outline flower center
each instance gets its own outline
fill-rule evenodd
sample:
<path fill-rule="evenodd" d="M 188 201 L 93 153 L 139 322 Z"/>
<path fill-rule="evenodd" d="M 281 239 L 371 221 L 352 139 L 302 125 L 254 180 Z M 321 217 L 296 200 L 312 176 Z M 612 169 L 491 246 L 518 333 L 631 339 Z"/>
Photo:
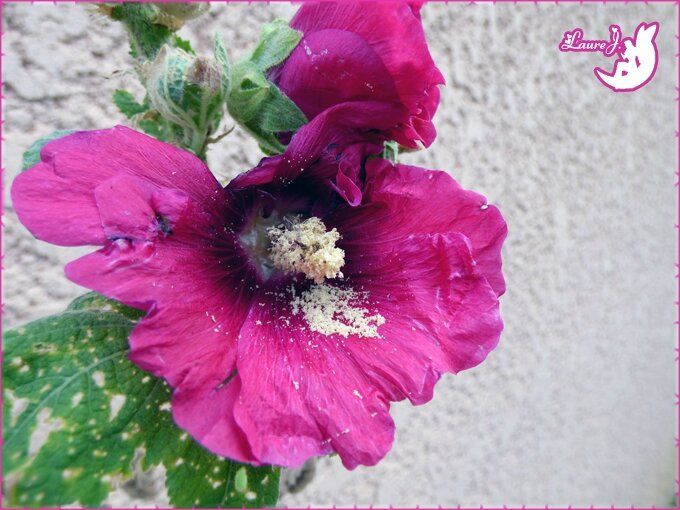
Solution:
<path fill-rule="evenodd" d="M 341 236 L 334 227 L 330 232 L 319 218 L 313 217 L 303 220 L 300 215 L 286 215 L 282 218 L 276 211 L 266 217 L 260 213 L 253 216 L 247 227 L 240 236 L 240 241 L 264 280 L 268 280 L 275 272 L 290 273 L 302 273 L 308 278 L 318 284 L 323 283 L 325 279 L 344 277 L 340 270 L 344 264 L 344 251 L 334 246 Z"/>
<path fill-rule="evenodd" d="M 283 223 L 268 228 L 267 232 L 270 242 L 269 254 L 275 268 L 285 272 L 303 273 L 308 278 L 319 284 L 323 283 L 325 279 L 336 278 L 342 278 L 343 274 L 340 270 L 344 264 L 344 251 L 334 245 L 340 239 L 340 235 L 335 228 L 328 232 L 323 222 L 318 217 L 312 217 L 302 221 L 300 215 L 284 217 Z"/>
<path fill-rule="evenodd" d="M 247 226 L 239 237 L 240 243 L 248 255 L 252 263 L 257 269 L 262 279 L 266 281 L 273 275 L 275 268 L 273 262 L 269 256 L 269 250 L 270 242 L 267 233 L 267 229 L 279 222 L 281 218 L 275 213 L 265 216 L 260 211 L 251 218 Z"/>

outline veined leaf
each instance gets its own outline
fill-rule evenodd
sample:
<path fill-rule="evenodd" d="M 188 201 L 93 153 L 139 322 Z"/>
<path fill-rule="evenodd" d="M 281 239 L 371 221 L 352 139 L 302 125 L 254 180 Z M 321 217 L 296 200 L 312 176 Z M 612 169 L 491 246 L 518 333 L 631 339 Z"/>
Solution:
<path fill-rule="evenodd" d="M 78 299 L 61 315 L 45 318 L 4 334 L 3 403 L 3 480 L 9 504 L 15 506 L 54 506 L 76 503 L 86 506 L 99 506 L 116 483 L 132 475 L 132 461 L 136 451 L 144 451 L 143 466 L 164 464 L 167 475 L 166 484 L 171 503 L 179 507 L 254 507 L 275 505 L 278 494 L 279 468 L 245 466 L 211 454 L 174 425 L 170 412 L 171 391 L 165 382 L 142 371 L 129 361 L 127 337 L 142 313 L 92 293 Z"/>
<path fill-rule="evenodd" d="M 138 103 L 130 92 L 118 89 L 113 92 L 113 101 L 121 113 L 129 119 L 148 110 L 150 106 Z"/>
<path fill-rule="evenodd" d="M 290 27 L 288 23 L 285 19 L 277 19 L 272 22 L 263 25 L 257 45 L 249 60 L 257 65 L 263 72 L 284 61 L 298 44 L 302 37 L 302 33 Z"/>

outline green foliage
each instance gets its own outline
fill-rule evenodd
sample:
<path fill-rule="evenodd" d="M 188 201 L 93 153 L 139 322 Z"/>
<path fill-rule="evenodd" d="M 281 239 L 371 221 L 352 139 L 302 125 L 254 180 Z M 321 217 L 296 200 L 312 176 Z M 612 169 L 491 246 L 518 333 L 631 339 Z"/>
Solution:
<path fill-rule="evenodd" d="M 275 154 L 283 152 L 285 148 L 277 138 L 276 133 L 294 132 L 306 123 L 307 119 L 300 109 L 291 101 L 273 84 L 258 76 L 246 74 L 252 67 L 248 61 L 234 67 L 235 83 L 228 103 L 229 113 L 247 131 L 255 138 L 266 153 Z M 243 75 L 238 75 L 241 71 L 245 71 Z"/>
<path fill-rule="evenodd" d="M 278 19 L 270 23 L 263 25 L 258 43 L 249 60 L 264 72 L 272 67 L 281 63 L 286 59 L 301 40 L 302 34 L 289 26 L 287 21 L 283 19 Z"/>
<path fill-rule="evenodd" d="M 222 77 L 222 84 L 223 88 L 222 90 L 225 100 L 227 98 L 231 88 L 231 69 L 227 51 L 221 38 L 215 33 L 214 42 L 214 53 L 216 62 Z"/>
<path fill-rule="evenodd" d="M 23 153 L 21 170 L 24 171 L 40 162 L 40 152 L 45 145 L 51 141 L 65 136 L 74 132 L 76 130 L 55 130 L 48 135 L 37 140 Z"/>
<path fill-rule="evenodd" d="M 135 116 L 148 110 L 149 108 L 148 104 L 143 104 L 137 103 L 132 94 L 124 90 L 119 89 L 114 91 L 113 96 L 113 101 L 121 113 L 129 119 L 133 118 Z"/>
<path fill-rule="evenodd" d="M 189 40 L 184 39 L 176 35 L 174 37 L 174 45 L 178 48 L 192 55 L 196 55 L 196 54 Z"/>
<path fill-rule="evenodd" d="M 154 5 L 135 2 L 125 2 L 116 5 L 111 8 L 110 14 L 113 19 L 122 22 L 128 30 L 130 45 L 130 53 L 133 58 L 154 59 L 162 46 L 170 40 L 173 32 L 169 27 L 157 23 L 159 10 Z"/>
<path fill-rule="evenodd" d="M 132 94 L 123 90 L 116 90 L 113 94 L 113 100 L 120 112 L 130 120 L 133 126 L 141 130 L 145 133 L 160 140 L 165 141 L 178 143 L 177 141 L 182 139 L 184 132 L 182 128 L 166 119 L 157 111 L 151 108 L 147 95 L 142 103 L 138 103 Z"/>
<path fill-rule="evenodd" d="M 144 103 L 138 103 L 130 93 L 116 90 L 114 101 L 122 113 L 147 134 L 189 149 L 205 160 L 207 146 L 221 137 L 213 138 L 223 117 L 225 103 L 232 118 L 255 138 L 266 154 L 277 154 L 286 150 L 277 135 L 296 131 L 308 121 L 303 112 L 272 83 L 267 78 L 267 71 L 285 60 L 301 39 L 301 33 L 291 28 L 285 20 L 279 19 L 263 26 L 257 45 L 248 58 L 231 67 L 226 50 L 220 39 L 216 37 L 214 60 L 197 56 L 190 42 L 174 34 L 184 21 L 205 13 L 206 7 L 180 4 L 124 3 L 100 8 L 114 19 L 123 22 L 128 30 L 132 55 L 137 61 L 137 70 L 148 93 Z"/>
<path fill-rule="evenodd" d="M 166 484 L 171 503 L 179 507 L 233 507 L 274 505 L 278 495 L 279 468 L 245 466 L 212 455 L 174 425 L 170 412 L 171 391 L 165 382 L 141 371 L 128 360 L 127 337 L 142 313 L 92 293 L 75 300 L 65 313 L 28 324 L 4 334 L 3 399 L 3 474 L 4 492 L 11 506 L 54 506 L 77 503 L 87 506 L 100 506 L 115 482 L 130 477 L 133 457 L 141 448 L 144 452 L 143 467 L 164 464 L 167 474 Z"/>
<path fill-rule="evenodd" d="M 294 132 L 307 122 L 305 115 L 277 86 L 268 80 L 266 73 L 270 68 L 284 61 L 299 42 L 301 34 L 288 26 L 286 20 L 278 20 L 263 26 L 258 44 L 250 57 L 236 64 L 232 71 L 232 85 L 227 105 L 230 115 L 248 132 L 255 137 L 263 151 L 268 154 L 282 153 L 285 148 L 276 137 L 277 133 Z"/>
<path fill-rule="evenodd" d="M 221 42 L 217 39 L 215 49 L 215 60 L 193 55 L 179 48 L 164 45 L 148 71 L 145 84 L 151 104 L 164 120 L 177 127 L 170 132 L 177 136 L 174 142 L 188 148 L 203 158 L 209 136 L 217 129 L 222 118 L 224 106 L 230 85 L 229 67 L 226 58 L 226 52 Z"/>

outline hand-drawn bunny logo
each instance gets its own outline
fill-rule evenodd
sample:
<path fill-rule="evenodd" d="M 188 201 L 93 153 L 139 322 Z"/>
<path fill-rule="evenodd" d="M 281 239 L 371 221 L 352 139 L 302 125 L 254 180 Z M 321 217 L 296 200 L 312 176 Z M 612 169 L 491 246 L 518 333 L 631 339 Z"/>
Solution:
<path fill-rule="evenodd" d="M 615 62 L 612 71 L 608 72 L 598 67 L 594 69 L 595 76 L 605 86 L 616 92 L 626 92 L 635 91 L 651 81 L 658 66 L 658 49 L 655 41 L 659 28 L 659 22 L 643 23 L 638 24 L 633 38 L 627 37 L 621 40 L 622 34 L 619 25 L 613 25 L 609 26 L 610 40 L 583 40 L 583 30 L 579 28 L 566 32 L 559 46 L 561 52 L 601 52 L 608 57 L 615 54 L 619 57 Z"/>

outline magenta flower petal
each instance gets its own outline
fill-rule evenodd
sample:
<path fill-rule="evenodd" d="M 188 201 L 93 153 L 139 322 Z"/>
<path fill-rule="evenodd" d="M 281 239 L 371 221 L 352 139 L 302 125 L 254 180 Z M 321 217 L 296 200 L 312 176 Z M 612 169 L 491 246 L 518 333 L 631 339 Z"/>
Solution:
<path fill-rule="evenodd" d="M 501 268 L 501 246 L 507 234 L 507 226 L 496 206 L 488 205 L 485 197 L 472 191 L 465 190 L 445 172 L 433 171 L 402 165 L 394 165 L 382 159 L 372 159 L 367 162 L 364 192 L 368 197 L 369 203 L 378 202 L 389 204 L 389 209 L 394 213 L 388 218 L 389 225 L 381 226 L 382 232 L 397 228 L 404 234 L 461 232 L 469 239 L 473 258 L 478 271 L 482 273 L 499 297 L 505 292 L 505 284 Z"/>
<path fill-rule="evenodd" d="M 345 272 L 355 284 L 370 290 L 371 300 L 386 319 L 381 339 L 371 339 L 378 351 L 392 354 L 378 357 L 361 341 L 353 345 L 352 353 L 365 363 L 367 373 L 376 374 L 375 379 L 392 400 L 408 398 L 415 404 L 426 402 L 431 398 L 433 386 L 443 372 L 457 372 L 478 365 L 497 344 L 502 328 L 497 297 L 504 289 L 499 248 L 507 233 L 506 225 L 496 207 L 487 205 L 484 196 L 462 189 L 448 174 L 399 165 L 394 166 L 384 160 L 372 160 L 367 164 L 363 206 L 337 214 L 332 225 L 343 225 L 343 248 L 348 255 Z"/>
<path fill-rule="evenodd" d="M 423 404 L 431 399 L 434 386 L 442 373 L 449 372 L 455 373 L 479 364 L 497 344 L 503 327 L 496 295 L 482 274 L 477 273 L 466 239 L 460 234 L 411 235 L 400 243 L 381 244 L 388 254 L 374 261 L 357 276 L 353 278 L 354 284 L 370 289 L 370 299 L 386 320 L 381 329 L 381 337 L 370 342 L 355 342 L 349 349 L 384 392 L 393 400 L 409 399 L 413 404 Z M 379 276 L 384 283 L 380 286 L 374 283 Z"/>
<path fill-rule="evenodd" d="M 201 238 L 182 238 L 183 232 L 178 229 L 167 239 L 138 242 L 119 239 L 100 250 L 68 264 L 65 273 L 72 281 L 127 304 L 146 310 L 148 314 L 133 331 L 130 337 L 131 359 L 142 368 L 165 378 L 174 386 L 181 385 L 188 370 L 208 359 L 233 354 L 239 329 L 249 310 L 251 298 L 230 280 L 239 278 L 237 266 L 223 272 L 219 266 L 219 260 L 206 264 L 216 254 L 200 244 Z M 230 255 L 225 249 L 224 260 L 228 263 Z M 227 378 L 221 372 L 218 377 Z"/>
<path fill-rule="evenodd" d="M 219 184 L 201 161 L 192 154 L 122 126 L 106 130 L 77 132 L 48 143 L 41 151 L 42 162 L 19 175 L 14 181 L 11 194 L 14 206 L 23 223 L 37 238 L 57 245 L 70 246 L 105 243 L 106 238 L 100 220 L 94 192 L 97 187 L 111 177 L 125 175 L 142 177 L 151 184 L 174 188 L 178 186 L 186 193 L 204 200 L 211 199 L 211 191 L 220 190 Z M 61 200 L 53 200 L 56 195 Z"/>
<path fill-rule="evenodd" d="M 15 207 L 20 218 L 30 229 L 37 229 L 51 240 L 70 231 L 72 218 L 61 219 L 45 213 L 45 201 L 49 202 L 49 211 L 68 209 L 73 204 L 63 204 L 62 198 L 70 199 L 76 189 L 74 202 L 86 204 L 87 216 L 81 220 L 97 226 L 92 229 L 96 236 L 74 238 L 74 243 L 103 244 L 105 248 L 67 264 L 66 273 L 72 281 L 148 312 L 130 335 L 131 359 L 142 368 L 164 378 L 177 389 L 173 413 L 189 432 L 214 447 L 216 441 L 221 444 L 220 453 L 247 462 L 255 461 L 243 436 L 228 431 L 238 430 L 230 411 L 221 417 L 215 430 L 208 430 L 194 419 L 207 397 L 214 400 L 215 409 L 232 408 L 236 391 L 233 386 L 208 396 L 209 390 L 220 384 L 235 367 L 235 339 L 250 306 L 238 286 L 222 286 L 226 276 L 220 267 L 235 257 L 234 241 L 218 243 L 218 239 L 234 237 L 226 227 L 234 217 L 227 195 L 200 160 L 190 154 L 131 130 L 119 127 L 110 130 L 78 133 L 49 143 L 42 154 L 44 161 L 18 177 L 12 189 Z M 49 197 L 41 196 L 37 204 L 31 203 L 43 183 L 42 179 L 59 184 Z M 238 264 L 230 264 L 235 273 L 239 270 Z M 182 190 L 165 186 L 181 186 Z"/>
<path fill-rule="evenodd" d="M 222 190 L 195 157 L 180 152 L 181 171 L 172 160 L 175 149 L 128 130 L 88 133 L 53 142 L 43 162 L 28 170 L 11 190 L 20 219 L 49 239 L 69 234 L 71 243 L 98 242 L 103 248 L 68 265 L 65 272 L 73 281 L 148 312 L 130 334 L 130 358 L 140 367 L 166 379 L 174 389 L 172 414 L 178 424 L 211 451 L 246 463 L 298 466 L 310 457 L 337 451 L 346 467 L 376 464 L 390 449 L 394 433 L 388 402 L 407 398 L 416 405 L 429 401 L 440 375 L 476 366 L 496 346 L 502 328 L 497 297 L 504 291 L 500 252 L 507 228 L 499 212 L 480 195 L 463 189 L 449 175 L 368 158 L 379 142 L 342 145 L 345 136 L 362 130 L 341 114 L 336 122 L 324 123 L 345 105 L 325 111 L 293 138 L 288 153 L 269 159 Z M 280 266 L 274 257 L 271 229 L 305 220 L 322 227 L 321 237 L 336 232 L 337 249 L 342 250 L 342 276 L 334 271 L 320 283 L 301 268 Z M 66 209 L 61 200 L 74 196 L 68 190 L 79 190 L 80 215 L 67 218 L 92 227 L 83 235 L 49 217 L 52 211 Z M 41 198 L 41 207 L 28 204 L 43 177 L 50 183 L 51 201 Z M 126 139 L 137 157 L 126 156 L 112 169 L 112 149 Z M 79 173 L 61 164 L 80 165 L 80 152 L 94 170 L 100 166 L 105 170 Z"/>
<path fill-rule="evenodd" d="M 106 237 L 103 231 L 93 194 L 92 186 L 80 185 L 63 178 L 55 173 L 52 164 L 42 162 L 25 171 L 16 178 L 11 189 L 11 197 L 15 211 L 25 226 L 32 232 L 35 237 L 44 241 L 62 246 L 99 245 L 105 243 Z M 53 200 L 55 196 L 61 197 L 58 201 Z"/>
<path fill-rule="evenodd" d="M 337 452 L 348 469 L 361 465 L 374 465 L 390 450 L 393 439 L 394 427 L 386 398 L 376 390 L 366 373 L 354 361 L 344 341 L 312 332 L 300 319 L 293 315 L 286 294 L 275 297 L 263 296 L 257 300 L 266 306 L 254 306 L 242 330 L 239 343 L 238 368 L 243 384 L 239 401 L 235 409 L 236 420 L 248 437 L 254 454 L 261 462 L 297 467 L 312 456 Z M 357 341 L 350 338 L 348 344 Z"/>
<path fill-rule="evenodd" d="M 241 398 L 235 409 L 237 422 L 248 437 L 255 457 L 273 464 L 297 465 L 310 456 L 326 453 L 329 447 L 338 453 L 346 467 L 375 463 L 390 449 L 392 428 L 383 403 L 407 398 L 416 405 L 431 400 L 434 386 L 443 373 L 460 371 L 479 364 L 497 344 L 502 328 L 497 294 L 488 279 L 495 281 L 500 292 L 503 286 L 499 248 L 506 234 L 506 226 L 496 207 L 487 205 L 485 197 L 463 189 L 447 174 L 370 159 L 367 165 L 362 205 L 354 208 L 341 205 L 323 218 L 326 223 L 342 232 L 341 246 L 346 253 L 343 281 L 331 285 L 364 293 L 363 303 L 385 319 L 377 337 L 323 335 L 311 329 L 291 308 L 288 290 L 259 296 L 241 332 L 237 365 L 242 379 Z M 365 431 L 358 437 L 348 436 L 355 430 Z M 480 264 L 474 255 L 484 258 Z"/>
<path fill-rule="evenodd" d="M 428 147 L 437 135 L 431 121 L 439 102 L 438 86 L 444 83 L 444 78 L 431 59 L 417 7 L 399 3 L 383 2 L 313 3 L 303 4 L 290 25 L 303 33 L 303 39 L 285 62 L 272 73 L 272 79 L 311 119 L 334 105 L 345 102 L 375 100 L 403 105 L 407 111 L 400 120 L 399 125 L 388 130 L 388 136 L 405 146 L 416 147 L 418 140 Z"/>
<path fill-rule="evenodd" d="M 264 158 L 258 166 L 237 176 L 230 184 L 230 188 L 237 189 L 258 185 L 285 184 L 290 182 L 317 162 L 321 156 L 333 153 L 333 165 L 327 168 L 332 171 L 327 178 L 333 178 L 344 168 L 338 166 L 335 156 L 345 152 L 344 158 L 340 159 L 342 165 L 349 159 L 354 173 L 348 178 L 354 181 L 361 167 L 363 157 L 378 154 L 383 150 L 383 142 L 387 139 L 383 132 L 396 125 L 404 109 L 398 105 L 376 101 L 362 101 L 353 103 L 343 103 L 330 107 L 299 130 L 293 138 L 282 157 Z M 354 183 L 346 183 L 341 189 L 354 201 L 361 196 Z"/>
<path fill-rule="evenodd" d="M 262 464 L 252 453 L 248 438 L 236 423 L 234 417 L 234 406 L 241 392 L 241 385 L 239 375 L 233 372 L 231 378 L 224 379 L 223 375 L 215 379 L 215 375 L 227 373 L 234 368 L 230 365 L 224 364 L 221 357 L 205 360 L 193 368 L 182 385 L 177 388 L 173 395 L 172 404 L 172 413 L 177 425 L 189 432 L 199 443 L 216 454 L 242 462 L 257 464 Z M 220 360 L 215 366 L 215 360 Z"/>

